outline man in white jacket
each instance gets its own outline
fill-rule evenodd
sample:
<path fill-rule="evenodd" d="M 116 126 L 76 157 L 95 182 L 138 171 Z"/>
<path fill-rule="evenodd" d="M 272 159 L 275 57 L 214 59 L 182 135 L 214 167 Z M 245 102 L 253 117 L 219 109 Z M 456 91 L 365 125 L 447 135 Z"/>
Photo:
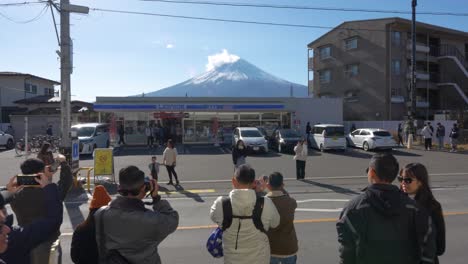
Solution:
<path fill-rule="evenodd" d="M 254 207 L 257 200 L 257 195 L 255 191 L 255 171 L 249 165 L 245 164 L 237 168 L 232 179 L 233 189 L 229 195 L 232 208 L 232 224 L 223 232 L 223 238 L 224 264 L 270 264 L 270 249 L 268 237 L 265 233 L 256 228 L 252 218 L 241 218 L 247 216 L 252 216 Z M 280 222 L 280 216 L 274 204 L 268 197 L 264 197 L 264 204 L 261 216 L 261 220 L 264 230 L 277 227 Z M 210 215 L 211 219 L 221 227 L 224 219 L 222 200 L 222 195 L 213 204 L 211 208 Z"/>
<path fill-rule="evenodd" d="M 423 136 L 425 143 L 425 148 L 426 150 L 430 150 L 431 149 L 433 133 L 431 129 L 430 128 L 429 124 L 426 124 L 422 130 L 421 133 L 422 137 Z"/>

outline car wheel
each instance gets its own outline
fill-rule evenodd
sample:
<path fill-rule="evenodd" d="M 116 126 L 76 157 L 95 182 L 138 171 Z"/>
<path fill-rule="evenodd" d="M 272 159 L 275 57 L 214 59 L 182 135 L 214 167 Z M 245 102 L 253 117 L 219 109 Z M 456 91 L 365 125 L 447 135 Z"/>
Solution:
<path fill-rule="evenodd" d="M 14 147 L 14 143 L 12 139 L 10 139 L 7 141 L 6 148 L 9 149 L 13 149 Z"/>
<path fill-rule="evenodd" d="M 363 150 L 365 151 L 369 151 L 369 146 L 367 142 L 364 142 L 363 145 Z"/>
<path fill-rule="evenodd" d="M 281 144 L 278 144 L 278 153 L 282 153 L 283 150 L 282 149 Z"/>
<path fill-rule="evenodd" d="M 320 151 L 323 152 L 325 151 L 323 144 L 320 144 Z"/>

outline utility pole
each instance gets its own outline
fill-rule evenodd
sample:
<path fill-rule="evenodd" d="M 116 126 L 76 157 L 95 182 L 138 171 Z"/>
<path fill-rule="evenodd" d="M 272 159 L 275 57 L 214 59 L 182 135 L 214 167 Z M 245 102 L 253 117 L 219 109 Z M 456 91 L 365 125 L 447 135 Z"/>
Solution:
<path fill-rule="evenodd" d="M 415 118 L 416 108 L 416 12 L 417 0 L 412 0 L 412 18 L 411 37 L 412 44 L 411 67 L 411 78 L 410 89 L 409 100 L 410 106 L 408 110 L 408 114 L 411 120 Z"/>
<path fill-rule="evenodd" d="M 86 14 L 89 12 L 89 8 L 81 6 L 71 5 L 69 0 L 61 0 L 60 5 L 60 47 L 61 69 L 61 89 L 60 93 L 61 101 L 60 99 L 61 115 L 61 152 L 66 155 L 71 153 L 71 137 L 70 133 L 71 125 L 71 108 L 70 104 L 71 98 L 71 74 L 73 70 L 72 59 L 73 54 L 72 47 L 72 41 L 70 35 L 70 13 L 79 13 Z"/>

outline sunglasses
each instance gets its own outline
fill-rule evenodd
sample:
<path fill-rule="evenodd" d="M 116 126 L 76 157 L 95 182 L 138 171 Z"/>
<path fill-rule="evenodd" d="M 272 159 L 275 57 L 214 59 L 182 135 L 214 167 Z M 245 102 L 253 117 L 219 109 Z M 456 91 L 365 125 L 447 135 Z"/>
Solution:
<path fill-rule="evenodd" d="M 397 178 L 400 183 L 403 182 L 407 184 L 411 184 L 412 183 L 414 179 L 412 178 L 406 177 L 402 177 L 401 176 L 397 177 Z"/>

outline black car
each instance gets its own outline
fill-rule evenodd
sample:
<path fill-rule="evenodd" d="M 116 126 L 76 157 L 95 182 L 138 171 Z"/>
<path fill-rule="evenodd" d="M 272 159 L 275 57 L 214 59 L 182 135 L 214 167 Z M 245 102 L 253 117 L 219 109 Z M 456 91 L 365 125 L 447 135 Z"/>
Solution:
<path fill-rule="evenodd" d="M 292 151 L 297 142 L 301 140 L 302 138 L 301 134 L 297 131 L 292 129 L 279 129 L 274 131 L 271 137 L 271 144 L 272 148 L 277 150 L 280 153 L 287 151 Z"/>

